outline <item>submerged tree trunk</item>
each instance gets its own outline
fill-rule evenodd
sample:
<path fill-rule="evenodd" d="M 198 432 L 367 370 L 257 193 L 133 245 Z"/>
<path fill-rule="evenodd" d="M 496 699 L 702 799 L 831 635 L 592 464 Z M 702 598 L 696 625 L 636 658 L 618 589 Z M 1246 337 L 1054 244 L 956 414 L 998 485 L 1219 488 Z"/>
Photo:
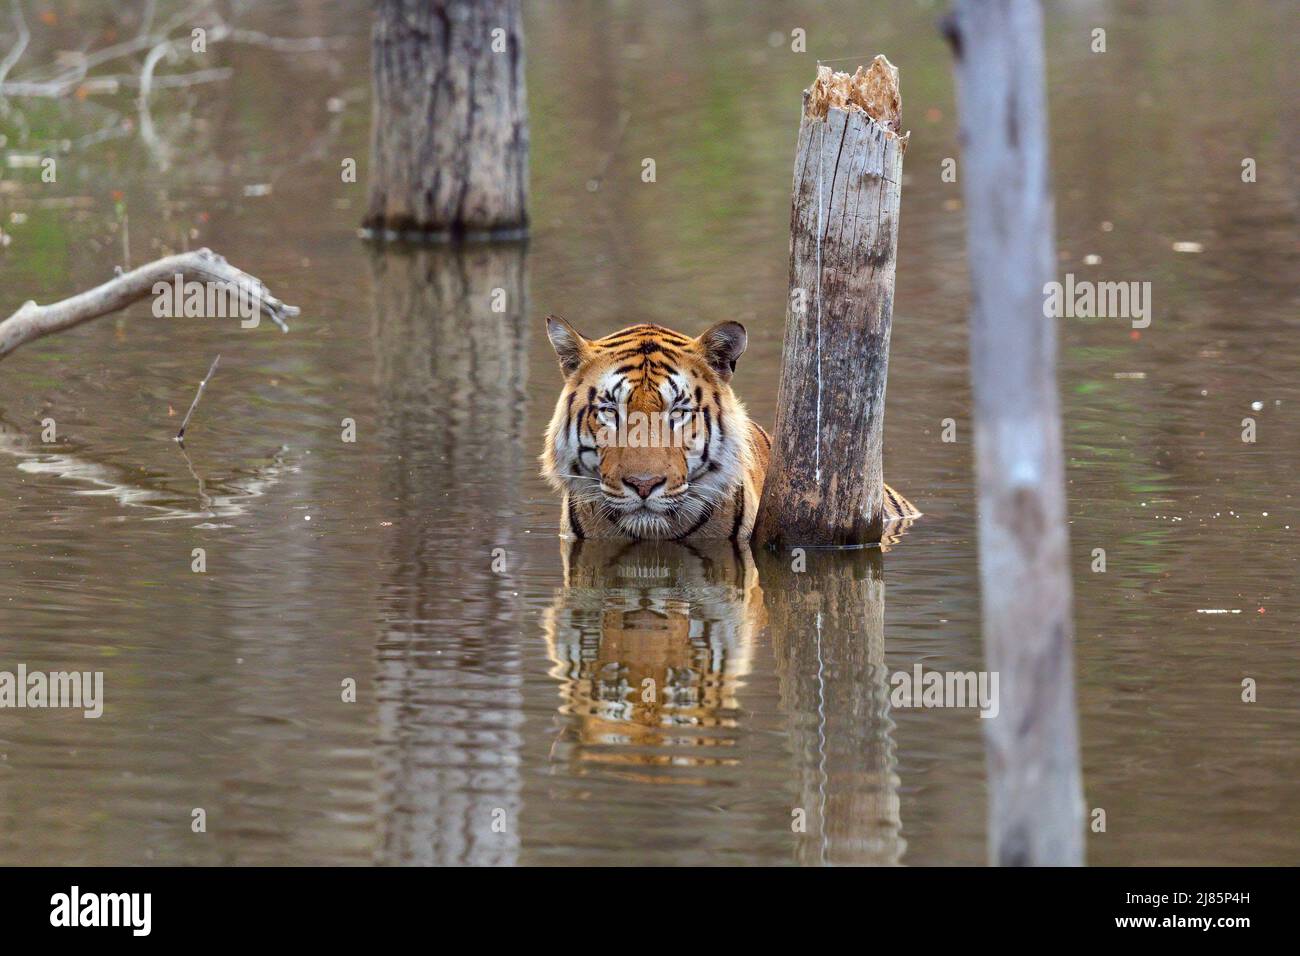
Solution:
<path fill-rule="evenodd" d="M 523 62 L 521 9 L 519 0 L 377 0 L 372 41 L 373 108 L 369 206 L 363 227 L 375 238 L 430 239 L 520 238 L 527 233 L 528 131 Z"/>
<path fill-rule="evenodd" d="M 878 542 L 882 532 L 882 447 L 884 403 L 891 327 L 902 161 L 907 139 L 899 134 L 901 111 L 896 70 L 883 56 L 851 77 L 820 66 L 816 83 L 805 93 L 795 166 L 791 222 L 790 287 L 773 448 L 754 533 L 757 543 L 779 546 Z"/>
<path fill-rule="evenodd" d="M 980 568 L 986 667 L 1000 674 L 1000 714 L 985 722 L 990 782 L 990 858 L 995 864 L 1076 865 L 1083 863 L 1083 811 L 1073 679 L 1071 601 L 1061 428 L 1055 373 L 1055 324 L 1043 316 L 1043 288 L 1054 272 L 1054 213 L 1049 175 L 1041 13 L 1035 0 L 958 0 L 943 26 L 953 47 L 961 123 L 962 169 L 968 224 L 968 260 L 972 279 L 971 358 L 979 513 Z"/>

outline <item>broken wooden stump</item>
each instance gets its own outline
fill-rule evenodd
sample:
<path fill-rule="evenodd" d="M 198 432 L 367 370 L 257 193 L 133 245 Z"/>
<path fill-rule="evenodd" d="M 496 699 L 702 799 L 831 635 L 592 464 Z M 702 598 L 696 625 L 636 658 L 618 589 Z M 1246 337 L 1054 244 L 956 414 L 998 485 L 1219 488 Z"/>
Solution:
<path fill-rule="evenodd" d="M 789 296 L 773 446 L 754 533 L 756 543 L 783 548 L 801 545 L 858 545 L 879 541 L 883 530 L 882 436 L 899 218 L 901 171 L 907 136 L 900 133 L 901 111 L 897 70 L 881 55 L 866 69 L 860 68 L 851 76 L 819 65 L 816 81 L 804 94 L 792 193 Z"/>

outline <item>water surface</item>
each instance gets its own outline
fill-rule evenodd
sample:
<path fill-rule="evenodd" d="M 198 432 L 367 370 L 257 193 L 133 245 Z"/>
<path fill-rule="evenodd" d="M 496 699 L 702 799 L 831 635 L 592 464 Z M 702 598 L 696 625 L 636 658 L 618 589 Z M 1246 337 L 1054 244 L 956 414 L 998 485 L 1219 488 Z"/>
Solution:
<path fill-rule="evenodd" d="M 985 762 L 976 711 L 891 708 L 887 675 L 897 669 L 977 670 L 981 659 L 964 314 L 968 305 L 960 185 L 940 181 L 942 159 L 958 156 L 948 56 L 927 3 L 634 5 L 526 4 L 535 232 L 528 247 L 376 253 L 354 238 L 363 209 L 369 114 L 367 21 L 338 4 L 284 2 L 249 12 L 246 25 L 275 34 L 343 36 L 342 50 L 312 55 L 216 44 L 208 56 L 234 72 L 224 83 L 154 94 L 161 153 L 129 129 L 83 144 L 116 111 L 135 116 L 130 93 L 62 106 L 31 100 L 0 121 L 6 153 L 33 153 L 68 138 L 54 185 L 24 166 L 0 169 L 0 311 L 61 297 L 162 252 L 207 244 L 304 310 L 288 335 L 227 320 L 155 319 L 145 305 L 21 349 L 0 368 L 0 668 L 103 670 L 107 702 L 99 721 L 69 711 L 0 712 L 0 863 L 979 863 L 985 859 Z M 1048 4 L 1048 50 L 1060 268 L 1081 278 L 1151 281 L 1155 318 L 1138 336 L 1125 320 L 1066 320 L 1060 331 L 1086 806 L 1106 810 L 1108 831 L 1087 838 L 1094 864 L 1295 863 L 1299 849 L 1295 480 L 1300 454 L 1293 145 L 1286 4 L 1102 4 Z M 540 317 L 557 311 L 592 335 L 646 320 L 688 331 L 737 318 L 751 333 L 734 384 L 757 421 L 773 421 L 787 279 L 789 189 L 799 98 L 815 58 L 882 51 L 900 66 L 908 127 L 885 472 L 928 516 L 888 554 L 815 555 L 802 576 L 773 556 L 713 547 L 565 545 L 535 458 L 561 380 Z M 108 8 L 36 33 L 24 65 L 119 26 Z M 190 428 L 187 459 L 170 439 L 215 353 L 223 359 Z M 1108 53 L 1089 52 L 1090 29 L 1108 26 Z M 808 30 L 809 55 L 788 52 L 793 27 Z M 344 159 L 359 161 L 360 184 L 340 181 Z M 1241 182 L 1242 157 L 1258 161 L 1258 182 Z M 43 419 L 56 420 L 58 443 L 41 443 Z M 1240 701 L 1245 677 L 1258 682 L 1258 702 Z M 643 158 L 656 159 L 657 182 L 640 181 Z M 1240 440 L 1245 416 L 1257 420 L 1257 442 Z M 193 548 L 205 549 L 207 573 L 191 571 Z M 191 832 L 192 810 L 202 807 L 208 832 Z"/>

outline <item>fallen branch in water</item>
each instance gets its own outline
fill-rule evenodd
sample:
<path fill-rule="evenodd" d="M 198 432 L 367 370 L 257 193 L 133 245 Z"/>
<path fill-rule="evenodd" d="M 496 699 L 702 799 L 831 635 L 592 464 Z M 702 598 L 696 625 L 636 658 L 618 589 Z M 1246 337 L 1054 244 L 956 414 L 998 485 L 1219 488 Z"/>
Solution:
<path fill-rule="evenodd" d="M 299 310 L 273 296 L 261 280 L 228 264 L 224 258 L 208 249 L 205 248 L 156 260 L 129 272 L 122 273 L 106 283 L 61 301 L 41 306 L 32 301 L 26 302 L 12 315 L 0 323 L 0 361 L 21 345 L 116 311 L 152 294 L 156 283 L 172 284 L 178 275 L 185 281 L 222 284 L 234 288 L 242 299 L 246 296 L 255 303 L 260 311 L 285 332 L 289 330 L 284 318 L 298 315 Z"/>
<path fill-rule="evenodd" d="M 184 435 L 192 416 L 209 381 L 215 372 L 220 360 L 220 354 L 218 354 L 211 365 L 209 371 L 199 385 L 196 394 L 176 436 L 174 440 L 184 448 Z"/>

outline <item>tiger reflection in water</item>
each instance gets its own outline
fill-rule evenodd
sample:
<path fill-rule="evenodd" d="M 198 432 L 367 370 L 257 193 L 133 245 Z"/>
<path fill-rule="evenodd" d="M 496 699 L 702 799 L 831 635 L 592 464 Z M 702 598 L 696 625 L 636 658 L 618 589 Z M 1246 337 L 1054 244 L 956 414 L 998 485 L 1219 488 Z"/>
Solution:
<path fill-rule="evenodd" d="M 884 649 L 884 581 L 880 554 L 865 551 L 808 553 L 799 560 L 732 542 L 630 542 L 566 539 L 561 542 L 565 580 L 543 617 L 543 629 L 565 720 L 550 753 L 553 771 L 570 778 L 602 778 L 637 784 L 707 787 L 715 795 L 735 786 L 749 796 L 748 820 L 781 821 L 764 833 L 770 854 L 788 841 L 797 863 L 898 863 L 904 851 Z M 641 803 L 637 822 L 649 834 L 680 826 L 646 811 L 647 793 L 631 787 L 604 793 L 618 803 Z M 609 811 L 584 787 L 588 815 L 608 821 Z M 789 831 L 792 807 L 802 811 L 803 830 Z M 727 835 L 710 832 L 700 839 L 726 844 Z"/>
<path fill-rule="evenodd" d="M 736 727 L 737 689 L 750 670 L 756 639 L 765 623 L 763 596 L 750 550 L 728 542 L 687 544 L 568 539 L 561 542 L 565 582 L 542 620 L 549 653 L 556 667 L 550 673 L 561 683 L 562 712 L 573 718 L 553 749 L 553 757 L 603 764 L 605 769 L 650 782 L 688 782 L 686 778 L 655 774 L 652 767 L 730 763 L 726 755 L 685 754 L 686 749 L 730 746 L 730 728 Z"/>

